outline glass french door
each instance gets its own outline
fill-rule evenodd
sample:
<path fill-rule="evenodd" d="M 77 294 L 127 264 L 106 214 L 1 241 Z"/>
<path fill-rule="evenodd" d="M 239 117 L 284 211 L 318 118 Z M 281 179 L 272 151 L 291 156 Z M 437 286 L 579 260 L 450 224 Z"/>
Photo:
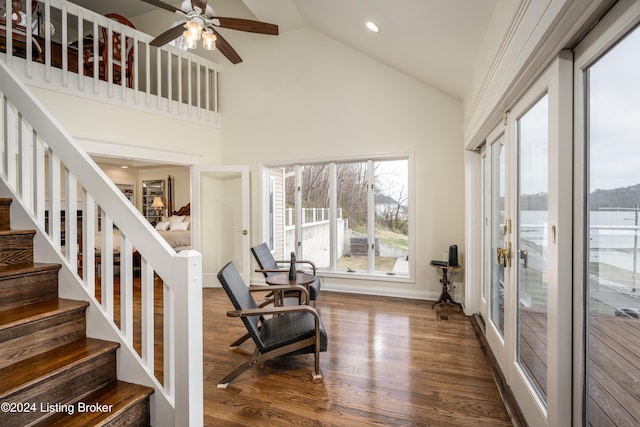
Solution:
<path fill-rule="evenodd" d="M 488 143 L 482 154 L 482 169 L 484 185 L 483 198 L 483 221 L 484 225 L 483 236 L 483 258 L 485 266 L 481 299 L 481 312 L 486 320 L 486 336 L 496 358 L 504 372 L 507 368 L 506 355 L 504 338 L 505 280 L 505 267 L 502 257 L 499 263 L 497 259 L 499 253 L 501 254 L 505 246 L 506 226 L 505 198 L 506 184 L 506 161 L 505 130 L 504 126 L 500 126 L 491 133 L 488 139 Z"/>
<path fill-rule="evenodd" d="M 506 129 L 496 131 L 488 138 L 484 163 L 485 185 L 484 277 L 486 282 L 481 306 L 484 311 L 487 340 L 529 426 L 571 425 L 571 193 L 571 139 L 571 120 L 566 123 L 561 118 L 571 114 L 571 59 L 562 54 L 507 114 Z"/>
<path fill-rule="evenodd" d="M 514 236 L 517 249 L 517 256 L 513 263 L 515 269 L 517 290 L 516 315 L 516 364 L 527 380 L 530 389 L 543 407 L 547 407 L 547 377 L 548 353 L 547 332 L 549 271 L 548 266 L 549 238 L 549 128 L 549 101 L 547 93 L 515 121 L 517 129 L 518 160 L 517 177 L 517 229 Z"/>
<path fill-rule="evenodd" d="M 580 369 L 574 372 L 579 380 L 576 388 L 575 417 L 587 426 L 640 424 L 640 280 L 638 273 L 640 222 L 640 173 L 637 168 L 640 161 L 640 87 L 638 83 L 640 72 L 640 6 L 638 2 L 623 1 L 576 50 L 576 134 L 577 169 L 583 171 L 582 175 L 576 176 L 580 224 L 576 228 L 576 266 L 578 286 L 575 309 L 580 315 L 581 330 L 577 332 L 576 364 Z"/>

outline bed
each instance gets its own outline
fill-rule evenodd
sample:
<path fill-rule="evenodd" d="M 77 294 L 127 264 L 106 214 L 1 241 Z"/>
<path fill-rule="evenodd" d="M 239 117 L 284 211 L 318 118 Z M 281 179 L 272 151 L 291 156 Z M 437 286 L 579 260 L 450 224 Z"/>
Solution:
<path fill-rule="evenodd" d="M 176 211 L 172 212 L 171 216 L 163 218 L 155 227 L 156 231 L 167 241 L 172 248 L 178 252 L 182 250 L 191 249 L 190 204 L 188 204 Z M 113 233 L 113 252 L 119 254 L 120 250 L 120 231 L 114 228 Z M 102 237 L 99 231 L 95 237 L 94 244 L 97 258 L 101 252 L 101 245 Z"/>
<path fill-rule="evenodd" d="M 190 204 L 188 204 L 176 211 L 174 211 L 170 217 L 164 218 L 155 226 L 156 231 L 166 240 L 173 249 L 177 251 L 191 249 L 191 227 Z"/>

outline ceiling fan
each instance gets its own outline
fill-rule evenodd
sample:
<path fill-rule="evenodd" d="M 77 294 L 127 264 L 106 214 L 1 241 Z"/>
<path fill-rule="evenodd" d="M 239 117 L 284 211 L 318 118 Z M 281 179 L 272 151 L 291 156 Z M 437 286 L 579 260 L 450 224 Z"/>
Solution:
<path fill-rule="evenodd" d="M 277 25 L 246 19 L 215 16 L 213 9 L 207 4 L 207 0 L 184 0 L 180 8 L 168 4 L 158 0 L 140 0 L 147 3 L 174 13 L 182 17 L 186 18 L 186 22 L 180 24 L 166 31 L 155 38 L 149 45 L 159 47 L 176 39 L 183 35 L 187 48 L 195 48 L 198 39 L 202 38 L 204 48 L 210 50 L 217 48 L 231 63 L 236 64 L 243 61 L 240 56 L 218 31 L 218 28 L 223 28 L 269 35 L 278 35 L 278 29 Z"/>

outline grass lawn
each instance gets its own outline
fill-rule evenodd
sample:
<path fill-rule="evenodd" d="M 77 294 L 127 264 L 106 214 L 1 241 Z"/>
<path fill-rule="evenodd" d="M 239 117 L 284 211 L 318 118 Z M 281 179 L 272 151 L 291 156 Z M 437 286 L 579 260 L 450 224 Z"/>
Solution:
<path fill-rule="evenodd" d="M 358 271 L 367 271 L 368 267 L 368 261 L 367 257 L 360 256 L 350 257 L 345 256 L 338 260 L 338 268 L 341 270 L 345 270 L 348 268 Z M 392 257 L 378 257 L 376 261 L 376 269 L 379 271 L 387 272 L 392 270 L 396 262 L 396 258 Z"/>
<path fill-rule="evenodd" d="M 376 237 L 379 238 L 381 244 L 391 247 L 399 248 L 403 250 L 408 251 L 409 248 L 408 243 L 408 235 L 396 233 L 386 230 L 376 229 Z M 367 237 L 367 231 L 366 227 L 355 227 L 351 230 L 356 234 L 363 237 Z"/>

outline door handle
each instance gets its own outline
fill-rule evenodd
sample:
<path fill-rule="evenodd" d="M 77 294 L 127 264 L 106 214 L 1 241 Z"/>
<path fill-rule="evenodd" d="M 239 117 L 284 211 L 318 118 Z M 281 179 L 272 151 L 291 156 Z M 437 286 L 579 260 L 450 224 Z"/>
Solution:
<path fill-rule="evenodd" d="M 507 247 L 507 248 L 498 247 L 497 250 L 497 263 L 503 265 L 503 267 L 511 267 L 511 261 L 512 257 L 511 250 L 511 242 L 508 242 Z"/>
<path fill-rule="evenodd" d="M 521 260 L 524 260 L 524 263 L 523 268 L 527 269 L 528 256 L 528 252 L 525 250 L 519 250 L 519 256 Z"/>
<path fill-rule="evenodd" d="M 505 258 L 506 251 L 504 248 L 500 247 L 498 247 L 497 250 L 497 263 L 499 264 L 503 264 L 504 267 L 506 267 L 506 256 Z"/>
<path fill-rule="evenodd" d="M 243 235 L 247 235 L 248 233 L 249 232 L 245 229 L 243 229 L 242 232 Z"/>

